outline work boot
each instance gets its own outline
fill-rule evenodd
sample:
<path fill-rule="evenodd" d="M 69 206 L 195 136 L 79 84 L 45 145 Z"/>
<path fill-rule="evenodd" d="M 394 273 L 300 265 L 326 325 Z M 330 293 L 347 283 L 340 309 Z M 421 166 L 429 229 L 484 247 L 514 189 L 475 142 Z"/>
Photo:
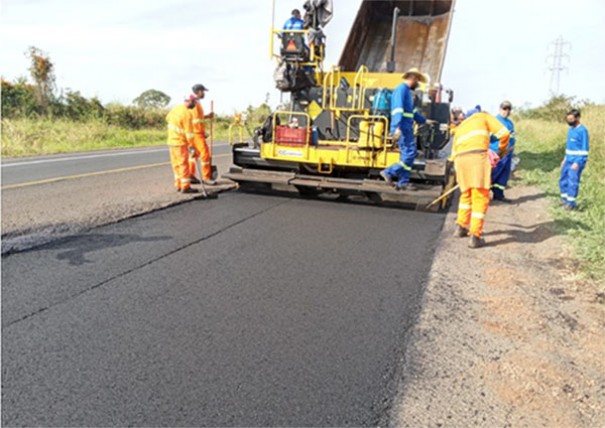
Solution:
<path fill-rule="evenodd" d="M 510 204 L 514 202 L 512 200 L 505 197 L 501 197 L 503 198 L 494 198 L 494 201 L 501 202 L 501 203 Z"/>
<path fill-rule="evenodd" d="M 391 178 L 385 171 L 381 171 L 380 174 L 381 177 L 389 184 L 393 184 L 393 182 Z"/>
<path fill-rule="evenodd" d="M 462 237 L 467 237 L 469 232 L 469 229 L 461 226 L 458 224 L 456 224 L 456 227 L 454 235 L 455 237 L 464 238 Z"/>
<path fill-rule="evenodd" d="M 474 249 L 482 247 L 486 245 L 486 243 L 484 239 L 475 235 L 471 235 L 471 239 L 469 245 L 469 247 Z"/>
<path fill-rule="evenodd" d="M 190 188 L 183 189 L 182 188 L 181 193 L 186 194 L 190 194 L 199 193 L 198 190 L 194 189 L 189 187 Z"/>
<path fill-rule="evenodd" d="M 409 183 L 401 186 L 397 185 L 397 190 L 416 191 L 419 189 L 414 185 L 415 184 Z"/>
<path fill-rule="evenodd" d="M 191 176 L 190 179 L 190 183 L 193 184 L 200 184 L 200 180 L 195 177 L 196 176 Z"/>

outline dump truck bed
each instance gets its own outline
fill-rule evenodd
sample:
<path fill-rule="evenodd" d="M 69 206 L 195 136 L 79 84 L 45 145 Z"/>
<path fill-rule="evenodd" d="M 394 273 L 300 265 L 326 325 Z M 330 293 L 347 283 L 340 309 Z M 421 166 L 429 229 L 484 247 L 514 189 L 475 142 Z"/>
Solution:
<path fill-rule="evenodd" d="M 395 64 L 395 72 L 402 72 L 412 67 L 416 67 L 430 76 L 432 82 L 440 82 L 455 0 L 409 0 L 389 1 L 363 0 L 342 53 L 339 64 L 342 70 L 355 71 L 362 65 L 367 66 L 370 72 L 387 72 L 387 63 L 390 59 L 393 12 L 396 7 L 400 9 L 397 25 L 394 60 Z"/>

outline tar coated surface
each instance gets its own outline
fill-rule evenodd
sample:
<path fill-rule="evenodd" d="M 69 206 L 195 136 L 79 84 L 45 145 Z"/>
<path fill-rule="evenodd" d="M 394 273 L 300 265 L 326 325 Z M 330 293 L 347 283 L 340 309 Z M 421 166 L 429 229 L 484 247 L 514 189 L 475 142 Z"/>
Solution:
<path fill-rule="evenodd" d="M 2 258 L 2 426 L 365 426 L 385 423 L 396 387 L 406 331 L 414 320 L 444 216 L 396 209 L 236 193 L 208 201 L 195 201 L 101 228 L 68 240 Z"/>

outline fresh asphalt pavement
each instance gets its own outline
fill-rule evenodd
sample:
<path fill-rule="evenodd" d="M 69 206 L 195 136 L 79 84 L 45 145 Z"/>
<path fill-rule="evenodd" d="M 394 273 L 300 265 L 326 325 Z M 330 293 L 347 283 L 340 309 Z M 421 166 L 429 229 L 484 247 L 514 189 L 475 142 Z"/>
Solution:
<path fill-rule="evenodd" d="M 356 426 L 385 425 L 398 384 L 406 332 L 414 321 L 444 216 L 368 205 L 238 193 L 221 194 L 216 200 L 197 200 L 96 229 L 91 232 L 2 258 L 2 426 Z"/>
<path fill-rule="evenodd" d="M 125 168 L 129 168 L 156 164 L 170 161 L 168 149 L 166 145 L 162 146 L 133 149 L 106 150 L 80 153 L 62 154 L 24 158 L 3 159 L 0 165 L 2 176 L 2 186 L 13 185 L 76 175 L 95 173 Z M 220 142 L 215 144 L 213 152 L 215 156 L 230 153 L 229 143 Z"/>

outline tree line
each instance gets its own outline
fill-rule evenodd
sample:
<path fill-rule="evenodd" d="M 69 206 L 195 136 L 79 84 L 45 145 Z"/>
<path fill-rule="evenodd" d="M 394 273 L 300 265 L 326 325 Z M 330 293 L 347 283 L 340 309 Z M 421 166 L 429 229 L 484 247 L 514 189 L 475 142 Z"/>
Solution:
<path fill-rule="evenodd" d="M 29 82 L 27 78 L 21 77 L 12 82 L 4 79 L 1 80 L 1 93 L 2 117 L 11 119 L 20 118 L 28 118 L 32 119 L 44 117 L 69 119 L 76 121 L 102 121 L 108 124 L 130 129 L 155 128 L 165 128 L 166 107 L 170 101 L 170 97 L 162 92 L 154 89 L 147 90 L 133 100 L 132 105 L 128 106 L 117 103 L 110 103 L 104 106 L 97 97 L 86 98 L 78 91 L 67 89 L 57 90 L 55 83 L 54 65 L 48 54 L 35 47 L 30 47 L 26 53 L 30 61 L 29 74 L 33 83 Z"/>

